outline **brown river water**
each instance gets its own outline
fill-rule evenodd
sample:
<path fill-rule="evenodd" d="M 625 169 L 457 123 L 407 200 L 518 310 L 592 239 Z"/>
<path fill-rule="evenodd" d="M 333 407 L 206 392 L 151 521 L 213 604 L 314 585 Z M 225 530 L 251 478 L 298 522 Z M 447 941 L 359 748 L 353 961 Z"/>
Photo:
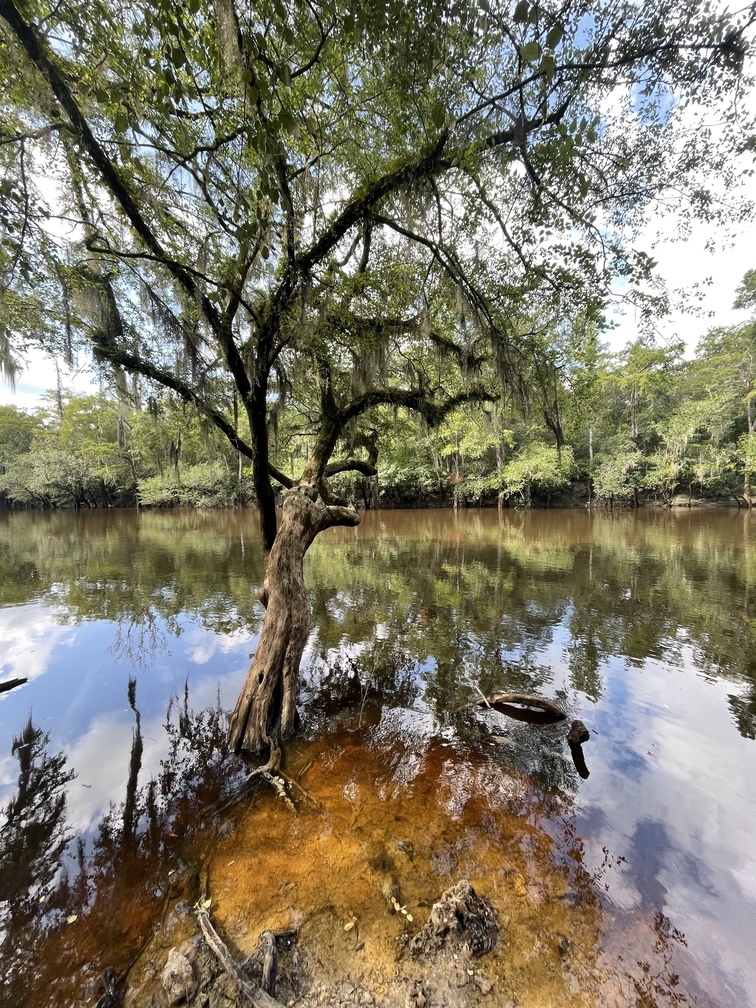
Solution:
<path fill-rule="evenodd" d="M 314 626 L 302 668 L 301 731 L 287 751 L 286 770 L 308 793 L 297 814 L 265 789 L 225 809 L 216 805 L 243 777 L 224 747 L 225 720 L 243 680 L 263 617 L 256 595 L 262 572 L 254 511 L 199 513 L 0 514 L 0 681 L 28 680 L 0 697 L 0 1005 L 7 1006 L 95 1005 L 107 967 L 127 979 L 127 1005 L 149 1005 L 169 947 L 193 939 L 200 880 L 209 885 L 213 919 L 240 954 L 252 952 L 263 928 L 292 932 L 321 981 L 358 981 L 380 1006 L 402 966 L 402 939 L 420 929 L 439 893 L 465 877 L 498 909 L 502 941 L 480 963 L 494 990 L 482 1003 L 540 1008 L 552 1005 L 756 1007 L 756 517 L 729 511 L 619 513 L 451 511 L 372 512 L 356 530 L 332 530 L 319 538 L 305 562 Z M 530 692 L 557 702 L 568 722 L 539 725 L 471 705 L 482 693 Z M 564 736 L 573 717 L 585 722 L 591 737 L 575 760 Z"/>

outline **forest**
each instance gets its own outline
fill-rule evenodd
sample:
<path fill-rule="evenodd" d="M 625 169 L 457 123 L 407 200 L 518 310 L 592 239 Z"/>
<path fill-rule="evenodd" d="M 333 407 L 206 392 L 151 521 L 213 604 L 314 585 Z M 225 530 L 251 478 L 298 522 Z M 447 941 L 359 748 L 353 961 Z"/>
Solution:
<path fill-rule="evenodd" d="M 540 347 L 523 378 L 526 393 L 522 398 L 500 394 L 493 403 L 466 403 L 434 428 L 403 406 L 382 406 L 373 411 L 369 428 L 361 435 L 379 469 L 376 477 L 349 471 L 334 478 L 334 486 L 359 507 L 448 506 L 637 506 L 641 503 L 689 505 L 694 499 L 751 506 L 750 482 L 756 468 L 756 318 L 738 326 L 710 329 L 691 360 L 684 359 L 684 344 L 637 340 L 620 353 L 609 353 L 596 326 L 583 322 L 555 332 L 539 333 Z M 0 405 L 0 507 L 235 507 L 255 504 L 250 464 L 197 408 L 169 391 L 147 387 L 135 377 L 124 395 L 114 388 L 88 395 L 49 391 L 44 408 L 32 411 Z M 278 469 L 294 478 L 297 465 L 307 455 L 309 422 L 302 389 L 292 386 L 287 402 L 276 415 L 271 454 Z M 736 307 L 756 309 L 756 271 L 747 272 L 737 293 Z M 237 423 L 244 439 L 250 435 L 237 411 Z M 487 374 L 488 387 L 495 388 L 496 375 Z M 225 392 L 233 410 L 233 392 Z"/>

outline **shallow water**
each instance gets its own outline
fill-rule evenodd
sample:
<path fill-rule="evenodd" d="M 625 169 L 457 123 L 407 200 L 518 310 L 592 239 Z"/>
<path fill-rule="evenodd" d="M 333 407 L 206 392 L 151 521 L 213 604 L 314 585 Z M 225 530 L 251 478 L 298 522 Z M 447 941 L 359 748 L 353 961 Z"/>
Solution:
<path fill-rule="evenodd" d="M 0 838 L 3 1004 L 94 1003 L 107 965 L 122 973 L 159 926 L 189 933 L 199 860 L 207 864 L 215 910 L 240 949 L 252 949 L 263 926 L 300 927 L 300 940 L 338 973 L 360 970 L 380 989 L 395 968 L 397 934 L 420 926 L 434 897 L 463 876 L 492 898 L 506 924 L 503 944 L 488 962 L 500 1002 L 565 1003 L 756 1005 L 756 853 L 756 790 L 752 781 L 756 727 L 756 527 L 748 515 L 733 513 L 369 512 L 357 530 L 330 530 L 308 553 L 306 577 L 313 604 L 313 632 L 305 661 L 301 702 L 303 733 L 289 753 L 289 768 L 320 804 L 295 817 L 268 794 L 223 816 L 200 816 L 235 771 L 223 751 L 223 712 L 234 704 L 263 615 L 254 597 L 261 578 L 254 513 L 0 515 L 0 681 L 27 676 L 28 683 L 0 697 L 0 804 L 7 810 Z M 581 777 L 565 743 L 565 724 L 535 725 L 466 706 L 481 695 L 512 690 L 550 697 L 591 730 Z M 410 916 L 388 913 L 384 888 L 391 883 Z M 136 964 L 130 982 L 149 990 L 149 968 Z M 24 751 L 36 757 L 18 786 Z M 39 732 L 20 736 L 29 717 Z M 130 707 L 127 682 L 137 680 Z"/>

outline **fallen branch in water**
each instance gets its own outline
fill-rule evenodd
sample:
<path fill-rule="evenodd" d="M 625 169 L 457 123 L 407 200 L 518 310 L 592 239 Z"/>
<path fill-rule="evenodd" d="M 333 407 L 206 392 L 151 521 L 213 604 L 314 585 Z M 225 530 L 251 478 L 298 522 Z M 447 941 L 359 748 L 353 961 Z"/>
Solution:
<path fill-rule="evenodd" d="M 517 704 L 541 709 L 553 715 L 556 720 L 563 720 L 567 717 L 566 713 L 553 702 L 543 698 L 526 694 L 516 693 L 502 693 L 483 697 L 455 710 L 454 713 L 474 707 L 484 707 L 497 710 L 504 705 L 513 705 Z"/>

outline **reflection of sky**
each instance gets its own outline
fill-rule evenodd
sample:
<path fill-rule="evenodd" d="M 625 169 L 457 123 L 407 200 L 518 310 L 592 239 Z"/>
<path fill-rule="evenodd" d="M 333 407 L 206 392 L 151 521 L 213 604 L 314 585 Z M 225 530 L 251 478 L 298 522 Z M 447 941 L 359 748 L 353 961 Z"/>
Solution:
<path fill-rule="evenodd" d="M 617 658 L 604 669 L 606 692 L 599 706 L 582 714 L 589 727 L 599 732 L 584 749 L 591 776 L 581 784 L 578 829 L 598 862 L 602 846 L 608 847 L 613 857 L 625 857 L 628 863 L 608 877 L 610 899 L 624 908 L 644 907 L 661 909 L 685 935 L 694 958 L 712 968 L 736 974 L 756 1005 L 756 977 L 743 975 L 756 941 L 756 854 L 752 839 L 756 832 L 756 803 L 750 776 L 754 743 L 734 733 L 727 704 L 728 682 L 707 682 L 690 673 L 693 665 L 688 651 L 688 672 L 651 660 L 640 669 L 630 668 Z"/>
<path fill-rule="evenodd" d="M 233 707 L 256 641 L 245 632 L 225 635 L 205 630 L 198 621 L 181 617 L 176 638 L 160 625 L 156 628 L 162 644 L 153 655 L 119 655 L 117 626 L 107 621 L 89 621 L 77 626 L 63 626 L 56 622 L 56 611 L 37 604 L 0 610 L 2 679 L 26 676 L 33 681 L 0 697 L 0 808 L 6 805 L 17 784 L 18 763 L 11 755 L 12 742 L 31 713 L 35 725 L 50 733 L 50 751 L 65 751 L 78 776 L 69 787 L 69 821 L 75 829 L 88 829 L 110 805 L 123 800 L 135 718 L 126 698 L 129 675 L 137 677 L 137 705 L 141 711 L 144 742 L 142 783 L 157 772 L 168 742 L 164 727 L 167 699 L 172 694 L 183 694 L 184 682 L 188 681 L 191 707 L 198 710 L 215 705 L 218 690 L 225 710 Z"/>
<path fill-rule="evenodd" d="M 34 679 L 46 671 L 52 651 L 61 643 L 73 643 L 74 635 L 70 628 L 54 623 L 54 613 L 42 604 L 34 603 L 0 610 L 0 682 L 18 678 Z M 9 698 L 5 695 L 0 694 L 0 703 Z"/>

